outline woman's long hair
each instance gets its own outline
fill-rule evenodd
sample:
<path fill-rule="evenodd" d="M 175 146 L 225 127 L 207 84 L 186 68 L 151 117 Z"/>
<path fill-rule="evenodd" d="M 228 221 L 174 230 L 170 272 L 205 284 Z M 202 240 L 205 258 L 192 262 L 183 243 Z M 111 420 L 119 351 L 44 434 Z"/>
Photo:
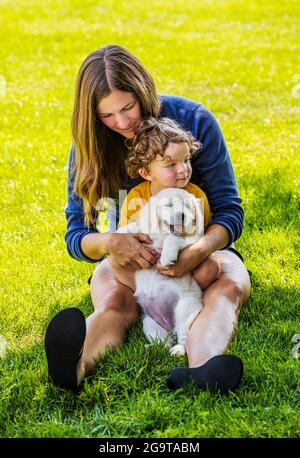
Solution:
<path fill-rule="evenodd" d="M 124 136 L 106 127 L 99 118 L 96 109 L 101 100 L 110 94 L 112 90 L 116 89 L 132 93 L 138 101 L 143 119 L 151 116 L 158 118 L 160 110 L 160 102 L 153 79 L 137 58 L 123 47 L 116 45 L 108 45 L 97 50 L 88 55 L 82 64 L 77 77 L 74 106 L 71 123 L 73 140 L 75 147 L 75 161 L 73 165 L 76 170 L 74 185 L 74 192 L 82 198 L 84 206 L 84 221 L 87 226 L 95 223 L 96 217 L 95 208 L 99 199 L 108 197 L 124 187 L 126 174 L 125 167 L 125 161 L 127 154 L 127 149 Z"/>

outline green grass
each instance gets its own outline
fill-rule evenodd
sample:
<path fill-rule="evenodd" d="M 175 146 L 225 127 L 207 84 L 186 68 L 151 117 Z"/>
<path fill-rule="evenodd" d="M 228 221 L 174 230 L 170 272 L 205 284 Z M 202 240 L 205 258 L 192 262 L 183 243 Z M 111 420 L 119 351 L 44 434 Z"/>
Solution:
<path fill-rule="evenodd" d="M 72 0 L 68 2 L 23 0 L 12 2 L 1 0 L 0 5 L 1 75 L 7 81 L 6 94 L 0 98 L 0 145 L 1 238 L 0 331 L 9 344 L 6 359 L 0 359 L 0 437 L 299 437 L 300 362 L 291 356 L 293 334 L 300 334 L 299 291 L 299 144 L 300 92 L 296 86 L 300 79 L 299 27 L 300 7 L 298 0 L 283 2 L 278 0 L 254 1 L 214 0 L 161 2 Z M 245 369 L 243 383 L 235 393 L 223 398 L 199 391 L 193 386 L 171 393 L 164 384 L 169 368 L 185 364 L 184 360 L 173 357 L 161 346 L 144 350 L 145 341 L 139 323 L 133 327 L 122 350 L 109 354 L 99 362 L 95 376 L 86 380 L 79 398 L 61 391 L 47 382 L 47 368 L 43 345 L 45 328 L 51 317 L 64 307 L 77 306 L 88 316 L 92 310 L 87 279 L 94 269 L 92 264 L 75 262 L 67 254 L 64 241 L 66 189 L 66 165 L 71 138 L 70 123 L 76 73 L 85 55 L 107 43 L 118 43 L 132 50 L 144 63 L 154 77 L 160 92 L 182 95 L 200 101 L 213 112 L 221 124 L 232 158 L 245 211 L 245 229 L 237 245 L 253 275 L 252 296 L 242 311 L 236 338 L 228 351 L 243 358 Z"/>

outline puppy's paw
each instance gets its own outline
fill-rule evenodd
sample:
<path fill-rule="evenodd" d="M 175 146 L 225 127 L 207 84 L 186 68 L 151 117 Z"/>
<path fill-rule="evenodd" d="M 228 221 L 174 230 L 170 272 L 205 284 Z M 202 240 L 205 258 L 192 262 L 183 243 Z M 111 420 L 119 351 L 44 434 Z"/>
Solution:
<path fill-rule="evenodd" d="M 177 260 L 177 257 L 175 253 L 169 252 L 167 254 L 165 250 L 163 250 L 163 251 L 160 258 L 160 263 L 163 267 L 164 266 L 174 265 Z"/>
<path fill-rule="evenodd" d="M 182 356 L 184 356 L 186 353 L 184 345 L 178 344 L 174 346 L 169 351 L 171 355 Z"/>

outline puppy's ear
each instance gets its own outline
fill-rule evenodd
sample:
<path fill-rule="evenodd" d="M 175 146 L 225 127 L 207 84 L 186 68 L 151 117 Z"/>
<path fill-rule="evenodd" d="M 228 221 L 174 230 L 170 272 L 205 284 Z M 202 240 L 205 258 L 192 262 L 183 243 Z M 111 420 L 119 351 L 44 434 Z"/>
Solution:
<path fill-rule="evenodd" d="M 158 206 L 159 202 L 159 198 L 153 195 L 148 202 L 142 209 L 140 213 L 140 219 L 139 223 L 140 229 L 142 233 L 151 234 L 158 234 L 159 232 Z"/>
<path fill-rule="evenodd" d="M 194 206 L 195 210 L 196 226 L 196 232 L 198 237 L 202 237 L 204 234 L 204 199 L 200 198 L 193 197 Z"/>

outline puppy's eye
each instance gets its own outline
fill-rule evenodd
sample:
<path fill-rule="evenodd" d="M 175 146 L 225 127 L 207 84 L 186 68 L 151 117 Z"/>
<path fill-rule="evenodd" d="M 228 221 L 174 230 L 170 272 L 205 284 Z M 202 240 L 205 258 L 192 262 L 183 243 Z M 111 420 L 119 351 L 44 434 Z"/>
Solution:
<path fill-rule="evenodd" d="M 191 210 L 193 206 L 190 201 L 189 199 L 185 199 L 184 201 L 184 205 L 185 209 L 190 210 Z"/>

